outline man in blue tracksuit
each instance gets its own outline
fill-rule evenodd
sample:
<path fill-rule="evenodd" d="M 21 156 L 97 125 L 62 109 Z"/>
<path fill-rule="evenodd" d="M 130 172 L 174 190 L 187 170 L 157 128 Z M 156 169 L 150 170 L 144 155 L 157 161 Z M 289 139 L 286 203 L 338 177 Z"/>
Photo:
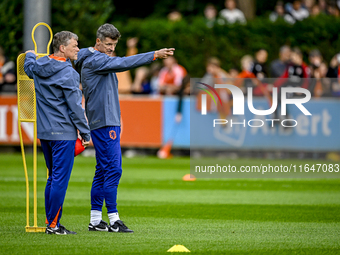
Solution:
<path fill-rule="evenodd" d="M 78 36 L 65 30 L 54 35 L 53 42 L 53 46 L 54 54 L 36 60 L 36 55 L 34 51 L 27 51 L 24 66 L 24 70 L 29 77 L 34 79 L 36 95 L 37 109 L 37 135 L 40 140 L 49 174 L 45 190 L 45 205 L 47 224 L 46 233 L 64 235 L 77 233 L 68 230 L 59 223 L 62 213 L 63 204 L 74 161 L 75 142 L 78 136 L 77 131 L 78 129 L 84 146 L 88 146 L 90 139 L 90 132 L 81 103 L 82 98 L 82 94 L 79 88 L 79 75 L 73 68 L 70 60 L 75 60 L 79 51 L 77 45 Z"/>
<path fill-rule="evenodd" d="M 143 65 L 148 64 L 159 58 L 166 58 L 173 54 L 174 48 L 160 50 L 136 55 L 128 57 L 114 57 L 114 51 L 120 37 L 119 31 L 112 24 L 103 24 L 97 31 L 97 37 L 95 47 L 81 49 L 78 55 L 78 59 L 75 63 L 81 70 L 81 79 L 85 100 L 85 109 L 91 131 L 92 140 L 95 148 L 97 165 L 91 191 L 91 220 L 88 229 L 92 231 L 127 232 L 133 232 L 120 220 L 117 208 L 117 189 L 122 173 L 122 165 L 120 141 L 120 110 L 118 92 L 118 81 L 115 73 L 125 71 Z M 110 225 L 102 220 L 102 208 L 104 199 L 107 208 Z"/>

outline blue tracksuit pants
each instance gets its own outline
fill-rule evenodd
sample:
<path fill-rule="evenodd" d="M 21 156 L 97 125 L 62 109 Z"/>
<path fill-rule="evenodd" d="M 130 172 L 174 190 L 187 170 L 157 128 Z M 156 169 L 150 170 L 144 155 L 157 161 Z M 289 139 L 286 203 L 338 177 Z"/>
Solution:
<path fill-rule="evenodd" d="M 118 212 L 117 207 L 117 190 L 122 172 L 122 160 L 120 142 L 120 126 L 108 126 L 91 131 L 91 136 L 96 152 L 96 160 L 97 162 L 95 175 L 93 181 L 91 192 L 91 210 L 95 210 L 102 211 L 103 201 L 105 201 L 108 213 L 113 213 Z"/>
<path fill-rule="evenodd" d="M 46 218 L 50 227 L 59 226 L 59 221 L 62 215 L 62 209 L 64 200 L 74 161 L 75 140 L 62 140 L 58 141 L 48 140 L 44 140 L 40 139 L 41 145 L 45 159 L 46 165 L 49 171 L 49 175 L 46 186 L 45 191 L 45 204 Z"/>

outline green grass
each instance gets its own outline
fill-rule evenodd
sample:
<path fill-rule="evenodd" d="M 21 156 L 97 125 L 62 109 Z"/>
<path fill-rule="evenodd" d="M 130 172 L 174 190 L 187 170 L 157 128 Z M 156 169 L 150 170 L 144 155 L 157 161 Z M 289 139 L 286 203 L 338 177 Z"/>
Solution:
<path fill-rule="evenodd" d="M 20 155 L 0 154 L 0 254 L 165 254 L 168 249 L 176 244 L 183 244 L 194 254 L 340 254 L 340 180 L 297 179 L 199 179 L 194 182 L 183 182 L 180 178 L 189 171 L 190 160 L 186 157 L 163 161 L 155 158 L 143 158 L 123 159 L 123 175 L 118 191 L 118 208 L 121 218 L 135 233 L 129 234 L 88 232 L 87 227 L 89 222 L 91 182 L 94 174 L 95 158 L 76 157 L 75 163 L 64 205 L 62 223 L 70 229 L 79 233 L 75 236 L 52 236 L 41 233 L 25 233 L 25 179 Z M 43 194 L 46 178 L 43 156 L 39 153 L 38 162 L 38 221 L 40 226 L 44 226 L 44 201 Z M 233 165 L 242 164 L 273 163 L 279 160 L 241 160 L 233 160 Z M 298 164 L 307 162 L 295 160 L 294 163 Z M 324 163 L 311 160 L 308 163 Z M 104 209 L 104 220 L 108 220 Z M 29 164 L 33 163 L 29 157 Z"/>

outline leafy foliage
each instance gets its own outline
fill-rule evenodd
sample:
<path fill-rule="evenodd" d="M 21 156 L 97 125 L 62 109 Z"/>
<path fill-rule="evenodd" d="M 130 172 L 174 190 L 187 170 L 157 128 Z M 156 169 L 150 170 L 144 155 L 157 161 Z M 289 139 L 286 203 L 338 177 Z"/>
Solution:
<path fill-rule="evenodd" d="M 2 0 L 0 3 L 0 44 L 4 49 L 5 53 L 10 53 L 8 54 L 13 60 L 19 54 L 22 48 L 23 40 L 23 0 Z"/>
<path fill-rule="evenodd" d="M 81 43 L 80 47 L 90 46 L 94 44 L 96 37 L 96 32 L 99 26 L 105 23 L 110 17 L 114 10 L 113 0 L 104 0 L 100 1 L 92 0 L 85 1 L 81 0 L 60 0 L 56 1 L 52 1 L 52 26 L 54 33 L 58 31 L 66 30 L 71 31 L 77 34 Z"/>

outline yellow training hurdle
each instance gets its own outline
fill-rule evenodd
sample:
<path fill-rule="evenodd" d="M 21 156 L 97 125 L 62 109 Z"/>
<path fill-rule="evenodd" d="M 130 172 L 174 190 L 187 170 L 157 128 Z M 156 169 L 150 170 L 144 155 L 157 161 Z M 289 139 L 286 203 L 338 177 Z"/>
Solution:
<path fill-rule="evenodd" d="M 23 53 L 18 56 L 17 61 L 17 86 L 18 122 L 20 142 L 24 169 L 25 173 L 26 187 L 26 232 L 44 232 L 46 228 L 37 226 L 37 127 L 36 104 L 36 98 L 34 80 L 29 78 L 26 74 L 24 70 L 24 63 L 26 54 Z M 33 123 L 34 127 L 33 154 L 33 203 L 34 213 L 33 211 L 34 219 L 33 226 L 30 226 L 29 216 L 30 212 L 29 203 L 29 193 L 30 193 L 26 159 L 25 154 L 23 139 L 21 128 L 21 122 L 26 122 Z M 45 23 L 41 22 L 35 25 L 32 30 L 32 38 L 34 45 L 36 54 L 38 54 L 37 59 L 44 56 L 49 55 L 49 51 L 50 45 L 52 41 L 53 35 L 52 31 L 49 25 Z M 37 53 L 37 46 L 36 42 L 34 38 L 34 33 L 37 27 L 41 26 L 42 25 L 48 28 L 50 33 L 50 39 L 47 46 L 47 53 Z"/>

